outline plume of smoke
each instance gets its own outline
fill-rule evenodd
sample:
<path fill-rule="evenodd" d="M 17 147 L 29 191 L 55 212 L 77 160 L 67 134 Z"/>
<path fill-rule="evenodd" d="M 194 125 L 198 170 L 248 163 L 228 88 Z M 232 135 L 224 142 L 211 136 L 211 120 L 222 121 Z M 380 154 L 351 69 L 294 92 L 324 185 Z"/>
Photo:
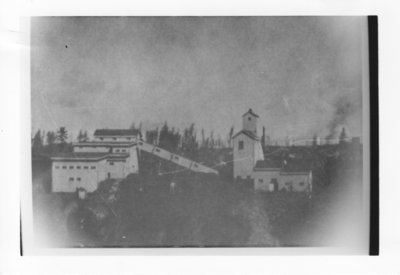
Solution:
<path fill-rule="evenodd" d="M 332 139 L 336 137 L 337 132 L 338 128 L 346 124 L 349 119 L 358 111 L 361 106 L 360 102 L 355 98 L 346 95 L 340 97 L 334 102 L 334 106 L 335 110 L 331 119 L 327 126 L 328 130 L 328 134 L 325 139 Z"/>

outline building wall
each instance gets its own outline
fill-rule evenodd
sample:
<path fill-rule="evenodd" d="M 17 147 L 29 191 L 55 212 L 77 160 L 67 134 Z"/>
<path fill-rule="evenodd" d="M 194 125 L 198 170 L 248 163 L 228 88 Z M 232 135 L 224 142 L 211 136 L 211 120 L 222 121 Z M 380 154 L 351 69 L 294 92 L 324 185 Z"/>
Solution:
<path fill-rule="evenodd" d="M 235 137 L 233 141 L 233 152 L 234 164 L 233 162 L 234 170 L 234 179 L 239 178 L 244 179 L 249 178 L 253 178 L 253 168 L 255 165 L 255 145 L 256 141 L 250 138 L 242 133 Z M 243 141 L 243 149 L 239 149 L 239 143 Z"/>
<path fill-rule="evenodd" d="M 243 130 L 245 130 L 253 132 L 255 134 L 257 134 L 257 117 L 254 116 L 249 113 L 248 113 L 244 115 L 242 119 L 243 126 Z"/>
<path fill-rule="evenodd" d="M 126 173 L 126 160 L 117 160 L 109 159 L 106 161 L 105 168 L 106 178 L 125 178 L 127 174 Z"/>
<path fill-rule="evenodd" d="M 94 136 L 94 141 L 99 142 L 136 142 L 137 140 L 137 136 Z"/>
<path fill-rule="evenodd" d="M 128 150 L 129 156 L 126 163 L 126 169 L 125 167 L 126 177 L 128 174 L 135 173 L 139 173 L 139 168 L 138 153 L 137 146 L 131 146 L 133 147 L 125 148 Z"/>
<path fill-rule="evenodd" d="M 286 191 L 303 192 L 311 191 L 311 177 L 310 173 L 300 173 L 298 174 L 282 174 L 280 175 L 279 188 L 281 190 L 285 189 Z"/>
<path fill-rule="evenodd" d="M 130 152 L 130 148 L 128 147 L 123 147 L 113 146 L 111 150 L 112 153 L 128 153 Z"/>
<path fill-rule="evenodd" d="M 261 141 L 254 141 L 254 163 L 255 163 L 260 160 L 264 160 L 264 154 L 263 149 L 261 143 Z"/>
<path fill-rule="evenodd" d="M 274 190 L 273 179 L 277 181 L 279 191 L 283 190 L 295 192 L 311 192 L 312 188 L 312 180 L 311 173 L 281 173 L 279 169 L 272 170 L 254 171 L 254 182 L 255 190 L 260 191 L 278 191 Z"/>
<path fill-rule="evenodd" d="M 105 170 L 104 169 L 106 160 L 102 160 L 100 161 L 53 161 L 52 166 L 52 192 L 75 192 L 77 188 L 81 187 L 86 189 L 88 192 L 92 192 L 96 190 L 99 182 L 106 178 Z"/>
<path fill-rule="evenodd" d="M 275 191 L 272 182 L 273 178 L 274 180 L 275 178 L 279 185 L 280 177 L 280 169 L 270 169 L 272 170 L 255 171 L 253 172 L 254 180 L 254 186 L 255 190 L 260 191 Z"/>

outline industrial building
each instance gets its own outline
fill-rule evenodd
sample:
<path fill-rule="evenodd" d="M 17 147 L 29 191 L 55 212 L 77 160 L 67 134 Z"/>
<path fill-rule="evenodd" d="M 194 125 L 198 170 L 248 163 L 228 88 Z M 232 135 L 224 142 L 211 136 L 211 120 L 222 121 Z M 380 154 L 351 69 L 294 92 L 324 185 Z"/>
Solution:
<path fill-rule="evenodd" d="M 275 191 L 312 192 L 312 172 L 310 168 L 298 163 L 285 161 L 280 164 L 264 158 L 263 150 L 260 139 L 257 135 L 258 120 L 259 116 L 250 109 L 242 116 L 242 130 L 233 136 L 233 175 L 235 179 L 253 181 L 255 190 L 272 192 Z"/>
<path fill-rule="evenodd" d="M 73 143 L 73 152 L 52 157 L 52 192 L 75 192 L 77 188 L 83 188 L 89 192 L 95 191 L 98 187 L 98 183 L 108 178 L 125 178 L 128 174 L 137 173 L 139 168 L 137 146 L 137 140 L 141 138 L 138 130 L 127 129 L 123 130 L 107 129 L 95 130 L 94 137 L 94 141 L 78 143 Z"/>
<path fill-rule="evenodd" d="M 138 130 L 126 129 L 102 129 L 94 131 L 94 141 L 76 143 L 72 144 L 73 152 L 52 157 L 52 192 L 74 192 L 78 189 L 83 188 L 88 192 L 92 192 L 96 190 L 100 181 L 107 179 L 121 179 L 126 177 L 130 174 L 135 174 L 139 172 L 139 162 L 138 157 L 141 150 L 156 156 L 160 158 L 174 163 L 186 169 L 196 172 L 218 174 L 218 171 L 179 155 L 170 152 L 155 145 L 148 144 L 141 139 L 141 135 Z"/>

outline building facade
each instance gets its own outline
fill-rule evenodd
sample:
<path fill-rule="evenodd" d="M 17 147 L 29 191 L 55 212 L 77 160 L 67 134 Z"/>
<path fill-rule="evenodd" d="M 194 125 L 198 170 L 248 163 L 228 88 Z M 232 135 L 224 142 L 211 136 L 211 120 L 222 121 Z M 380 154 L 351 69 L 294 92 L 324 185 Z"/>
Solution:
<path fill-rule="evenodd" d="M 243 129 L 239 132 L 233 136 L 233 156 L 234 164 L 233 175 L 235 179 L 253 179 L 253 169 L 257 161 L 265 159 L 262 148 L 260 139 L 257 135 L 257 122 L 258 116 L 251 109 L 242 116 L 242 124 Z"/>
<path fill-rule="evenodd" d="M 269 159 L 265 159 L 260 139 L 257 135 L 257 124 L 259 116 L 250 109 L 242 116 L 242 130 L 233 136 L 233 175 L 234 179 L 245 180 L 249 180 L 253 181 L 255 190 L 260 191 L 272 192 L 277 191 L 300 192 L 312 192 L 312 173 L 311 169 L 302 165 L 298 165 L 294 161 L 290 163 L 284 162 L 280 163 L 274 162 Z"/>
<path fill-rule="evenodd" d="M 98 183 L 106 179 L 107 154 L 105 153 L 72 153 L 70 154 L 64 154 L 52 158 L 52 192 L 75 192 L 77 188 L 83 188 L 90 192 L 96 191 Z"/>
<path fill-rule="evenodd" d="M 82 188 L 91 193 L 97 189 L 99 182 L 109 178 L 124 178 L 128 175 L 139 171 L 138 152 L 137 142 L 140 138 L 140 133 L 136 130 L 127 130 L 101 129 L 94 132 L 94 141 L 78 143 L 73 144 L 73 152 L 52 157 L 52 192 L 75 192 L 78 188 Z"/>

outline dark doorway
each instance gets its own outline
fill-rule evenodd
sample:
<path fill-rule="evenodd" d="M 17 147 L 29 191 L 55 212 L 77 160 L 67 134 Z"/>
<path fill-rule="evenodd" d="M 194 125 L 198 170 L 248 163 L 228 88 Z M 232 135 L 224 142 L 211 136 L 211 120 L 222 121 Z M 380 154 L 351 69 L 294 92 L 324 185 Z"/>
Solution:
<path fill-rule="evenodd" d="M 271 183 L 273 187 L 273 190 L 271 191 L 280 191 L 278 190 L 279 186 L 277 180 L 278 179 L 273 178 L 272 180 L 271 178 Z"/>

